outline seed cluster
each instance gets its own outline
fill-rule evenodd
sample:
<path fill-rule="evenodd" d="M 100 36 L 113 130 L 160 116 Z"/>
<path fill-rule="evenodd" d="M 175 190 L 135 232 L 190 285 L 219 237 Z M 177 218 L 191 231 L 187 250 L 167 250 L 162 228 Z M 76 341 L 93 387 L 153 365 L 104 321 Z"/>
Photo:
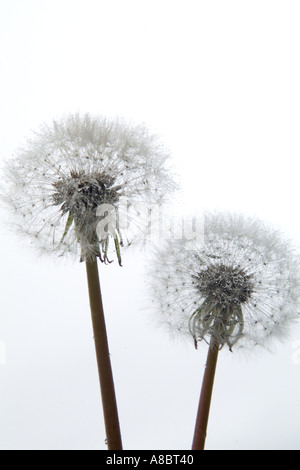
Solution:
<path fill-rule="evenodd" d="M 195 275 L 193 275 L 196 285 L 202 297 L 206 298 L 214 305 L 219 308 L 219 307 L 239 305 L 248 301 L 253 291 L 254 286 L 251 275 L 246 274 L 244 270 L 238 267 L 228 266 L 221 264 L 216 264 L 209 266 Z"/>
<path fill-rule="evenodd" d="M 205 212 L 204 217 L 204 240 L 191 250 L 187 249 L 185 240 L 171 241 L 165 243 L 158 252 L 150 269 L 150 287 L 153 292 L 154 303 L 158 304 L 160 324 L 166 326 L 170 333 L 192 339 L 197 347 L 200 341 L 216 345 L 221 348 L 227 345 L 230 350 L 238 348 L 251 348 L 255 346 L 268 347 L 270 342 L 277 338 L 281 339 L 289 333 L 289 328 L 299 319 L 300 303 L 300 268 L 296 249 L 277 230 L 258 219 L 247 218 L 239 214 L 217 213 Z"/>
<path fill-rule="evenodd" d="M 208 266 L 195 275 L 192 275 L 196 288 L 199 292 L 200 296 L 200 305 L 191 316 L 189 324 L 190 331 L 194 339 L 196 348 L 198 340 L 204 337 L 214 337 L 215 347 L 222 347 L 226 342 L 231 350 L 234 344 L 241 338 L 244 328 L 244 322 L 242 310 L 242 304 L 249 301 L 254 289 L 254 285 L 250 275 L 246 274 L 244 270 L 239 267 L 227 266 L 223 264 L 216 263 Z"/>
<path fill-rule="evenodd" d="M 64 178 L 58 181 L 53 184 L 55 191 L 53 195 L 53 201 L 54 205 L 61 205 L 62 214 L 71 213 L 74 218 L 80 218 L 87 212 L 95 212 L 101 204 L 112 204 L 117 203 L 119 198 L 118 191 L 121 187 L 113 187 L 115 182 L 113 178 L 103 172 L 102 173 L 86 174 L 83 171 L 79 172 L 72 171 L 69 178 Z"/>

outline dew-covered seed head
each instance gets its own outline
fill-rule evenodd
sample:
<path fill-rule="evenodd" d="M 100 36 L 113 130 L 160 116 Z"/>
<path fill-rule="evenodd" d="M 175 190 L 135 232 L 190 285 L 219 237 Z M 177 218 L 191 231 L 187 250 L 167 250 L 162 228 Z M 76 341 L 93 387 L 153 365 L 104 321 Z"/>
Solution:
<path fill-rule="evenodd" d="M 130 245 L 144 233 L 144 221 L 139 218 L 133 210 L 136 205 L 143 204 L 147 207 L 164 203 L 177 188 L 168 168 L 169 153 L 161 143 L 158 137 L 150 133 L 144 125 L 136 125 L 119 118 L 111 119 L 101 116 L 70 114 L 41 127 L 18 151 L 14 159 L 8 161 L 4 169 L 6 185 L 1 191 L 0 197 L 11 210 L 9 222 L 22 233 L 28 235 L 36 246 L 46 253 L 55 252 L 61 256 L 71 252 L 85 261 L 97 257 L 104 261 L 108 260 L 107 254 L 112 245 L 120 263 L 120 247 L 127 241 Z M 105 234 L 97 230 L 99 219 L 103 220 L 104 216 L 97 217 L 97 210 L 101 205 L 110 206 L 110 216 L 114 216 L 114 223 L 106 223 Z M 119 218 L 125 221 L 121 229 L 115 226 Z"/>
<path fill-rule="evenodd" d="M 279 231 L 257 219 L 248 218 L 238 214 L 218 213 L 204 213 L 204 241 L 192 250 L 188 249 L 184 240 L 166 242 L 157 253 L 155 260 L 150 269 L 150 284 L 153 294 L 153 303 L 157 308 L 157 316 L 172 334 L 177 334 L 191 338 L 196 345 L 201 341 L 217 345 L 221 348 L 226 345 L 231 349 L 258 346 L 267 347 L 272 340 L 284 338 L 300 317 L 300 273 L 299 256 L 296 249 Z"/>

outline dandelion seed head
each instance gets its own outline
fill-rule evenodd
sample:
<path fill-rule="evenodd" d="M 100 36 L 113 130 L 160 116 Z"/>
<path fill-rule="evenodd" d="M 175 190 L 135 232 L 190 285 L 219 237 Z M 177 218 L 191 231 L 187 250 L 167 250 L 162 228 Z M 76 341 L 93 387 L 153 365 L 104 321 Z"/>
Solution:
<path fill-rule="evenodd" d="M 142 228 L 132 229 L 134 225 L 138 226 L 137 217 L 128 214 L 128 232 L 124 233 L 117 227 L 107 228 L 107 237 L 99 239 L 96 232 L 97 225 L 101 217 L 97 217 L 97 208 L 102 205 L 110 206 L 110 215 L 116 215 L 122 208 L 121 201 L 126 201 L 129 207 L 139 203 L 152 204 L 162 204 L 176 188 L 168 168 L 169 153 L 161 143 L 157 136 L 151 134 L 144 125 L 135 125 L 118 118 L 93 117 L 89 115 L 72 114 L 65 116 L 49 125 L 45 124 L 18 150 L 14 158 L 8 161 L 4 170 L 7 186 L 2 192 L 1 197 L 10 208 L 14 216 L 13 223 L 23 233 L 30 236 L 34 243 L 47 252 L 55 252 L 59 254 L 74 253 L 84 259 L 97 257 L 107 259 L 108 242 L 110 238 L 115 242 L 117 251 L 127 240 L 130 244 Z"/>
<path fill-rule="evenodd" d="M 281 339 L 286 336 L 299 318 L 300 308 L 300 273 L 298 257 L 293 245 L 283 237 L 281 233 L 261 221 L 234 214 L 220 213 L 206 213 L 204 219 L 204 242 L 191 251 L 186 249 L 184 240 L 166 242 L 164 247 L 160 250 L 150 271 L 150 283 L 153 293 L 154 304 L 159 312 L 160 323 L 167 326 L 172 333 L 177 332 L 193 340 L 196 344 L 201 341 L 210 343 L 212 339 L 222 348 L 226 344 L 230 350 L 240 347 L 247 348 L 257 345 L 267 347 L 273 339 Z"/>

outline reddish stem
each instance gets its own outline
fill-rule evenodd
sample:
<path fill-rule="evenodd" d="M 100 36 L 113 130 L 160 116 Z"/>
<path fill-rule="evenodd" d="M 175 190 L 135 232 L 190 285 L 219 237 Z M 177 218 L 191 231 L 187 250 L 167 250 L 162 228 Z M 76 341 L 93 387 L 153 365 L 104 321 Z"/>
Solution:
<path fill-rule="evenodd" d="M 86 261 L 86 268 L 89 294 L 93 329 L 100 385 L 106 433 L 107 443 L 109 450 L 122 450 L 122 444 L 115 391 L 112 371 L 108 343 L 104 314 L 100 285 L 97 260 L 90 262 Z"/>
<path fill-rule="evenodd" d="M 204 375 L 200 397 L 200 398 L 193 441 L 192 450 L 204 450 L 210 409 L 212 395 L 215 375 L 218 356 L 219 350 L 219 345 L 212 340 L 209 348 L 205 370 Z"/>

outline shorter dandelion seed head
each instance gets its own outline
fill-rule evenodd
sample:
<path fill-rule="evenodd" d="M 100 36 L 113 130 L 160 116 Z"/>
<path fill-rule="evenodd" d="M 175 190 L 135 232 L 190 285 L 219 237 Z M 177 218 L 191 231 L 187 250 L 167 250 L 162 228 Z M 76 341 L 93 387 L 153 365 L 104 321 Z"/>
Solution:
<path fill-rule="evenodd" d="M 156 257 L 150 273 L 150 284 L 153 290 L 154 302 L 158 309 L 162 323 L 168 326 L 170 330 L 192 338 L 196 345 L 200 341 L 217 344 L 221 348 L 226 344 L 231 351 L 233 347 L 250 347 L 256 345 L 266 347 L 271 339 L 284 337 L 299 318 L 300 306 L 300 269 L 297 255 L 294 248 L 278 232 L 261 221 L 233 214 L 212 214 L 206 213 L 204 219 L 204 243 L 199 245 L 194 251 L 187 250 L 184 240 L 166 242 Z"/>

